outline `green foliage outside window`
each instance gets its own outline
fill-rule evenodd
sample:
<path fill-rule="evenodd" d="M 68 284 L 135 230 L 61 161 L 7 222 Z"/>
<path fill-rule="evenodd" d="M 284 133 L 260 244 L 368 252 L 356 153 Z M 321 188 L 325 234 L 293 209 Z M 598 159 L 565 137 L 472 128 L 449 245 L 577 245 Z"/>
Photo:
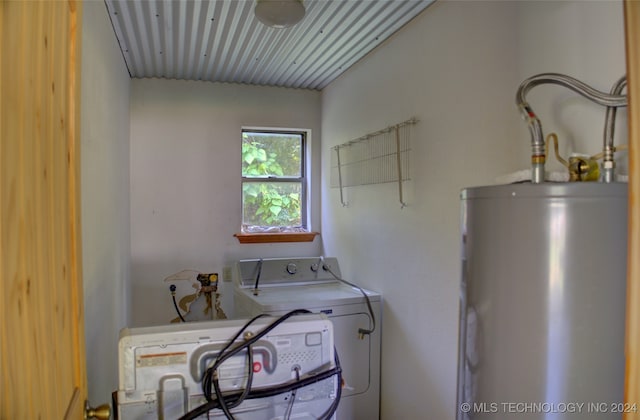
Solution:
<path fill-rule="evenodd" d="M 267 226 L 301 226 L 302 183 L 299 179 L 301 175 L 301 153 L 302 147 L 301 134 L 260 133 L 243 132 L 242 153 L 242 174 L 245 179 L 256 179 L 243 182 L 243 223 L 248 225 Z M 282 179 L 282 182 L 273 182 L 270 178 Z M 290 178 L 292 181 L 283 181 Z"/>

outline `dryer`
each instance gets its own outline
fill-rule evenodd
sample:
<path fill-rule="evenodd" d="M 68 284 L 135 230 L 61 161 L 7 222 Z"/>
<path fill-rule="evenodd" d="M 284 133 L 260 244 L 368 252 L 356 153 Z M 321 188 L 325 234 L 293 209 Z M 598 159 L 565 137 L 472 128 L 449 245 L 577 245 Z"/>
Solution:
<path fill-rule="evenodd" d="M 335 347 L 342 366 L 344 383 L 341 400 L 336 415 L 337 420 L 367 420 L 379 418 L 380 384 L 381 318 L 382 298 L 379 293 L 350 286 L 340 281 L 340 271 L 337 258 L 305 257 L 301 258 L 276 258 L 239 260 L 235 266 L 234 303 L 236 316 L 248 317 L 260 314 L 281 315 L 293 309 L 303 309 L 326 314 L 333 323 Z M 362 330 L 372 330 L 370 334 L 360 334 Z M 363 293 L 367 295 L 371 308 L 371 312 Z"/>

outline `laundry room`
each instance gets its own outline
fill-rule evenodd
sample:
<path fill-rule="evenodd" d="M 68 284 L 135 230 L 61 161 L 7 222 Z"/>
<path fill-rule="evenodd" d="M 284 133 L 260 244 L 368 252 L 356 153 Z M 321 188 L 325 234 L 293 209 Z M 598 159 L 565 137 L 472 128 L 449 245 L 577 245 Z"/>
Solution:
<path fill-rule="evenodd" d="M 171 75 L 135 76 L 126 43 L 137 41 L 116 36 L 137 26 L 121 17 L 125 1 L 108 0 L 82 3 L 81 157 L 82 280 L 83 284 L 88 399 L 94 404 L 109 402 L 119 385 L 118 341 L 121 329 L 176 325 L 189 310 L 179 300 L 197 294 L 199 273 L 214 273 L 215 290 L 210 308 L 218 308 L 219 319 L 253 315 L 238 308 L 234 288 L 245 279 L 248 290 L 268 287 L 271 263 L 285 259 L 284 270 L 293 276 L 309 265 L 314 276 L 338 277 L 374 293 L 380 310 L 378 319 L 363 304 L 358 313 L 371 314 L 380 337 L 374 374 L 378 376 L 377 414 L 380 419 L 460 419 L 459 375 L 461 280 L 463 276 L 461 191 L 470 187 L 504 184 L 531 174 L 531 132 L 516 102 L 516 93 L 523 80 L 542 73 L 565 74 L 605 93 L 626 73 L 624 1 L 438 1 L 424 3 L 419 12 L 389 33 L 368 52 L 318 85 L 297 86 L 275 75 L 269 82 L 215 82 L 202 76 L 212 69 L 163 64 L 192 60 L 195 53 L 215 54 L 215 46 L 186 45 L 181 57 L 154 58 L 151 50 L 141 55 L 147 71 L 171 71 Z M 301 176 L 304 191 L 301 224 L 307 237 L 294 232 L 282 240 L 266 232 L 250 232 L 244 222 L 243 186 L 244 174 L 243 135 L 268 132 L 302 135 Z M 554 82 L 532 89 L 527 98 L 548 133 L 556 133 L 559 151 L 547 150 L 545 170 L 557 174 L 567 171 L 556 156 L 594 156 L 602 151 L 606 108 Z M 376 136 L 389 143 L 392 157 L 390 176 L 384 179 L 385 161 L 373 161 L 362 178 L 341 170 L 352 149 Z M 615 115 L 616 181 L 627 182 L 630 171 L 626 147 L 629 135 L 627 107 L 620 107 Z M 166 27 L 176 42 L 186 36 L 204 42 L 187 29 Z M 195 17 L 201 2 L 185 2 L 181 13 Z M 131 16 L 147 11 L 140 1 Z M 238 52 L 228 51 L 228 62 L 245 47 L 237 44 Z M 365 35 L 380 36 L 382 24 Z M 147 35 L 152 45 L 160 36 L 155 33 Z M 160 10 L 172 10 L 170 0 Z M 262 49 L 279 48 L 264 42 Z M 248 54 L 258 60 L 259 49 Z M 153 46 L 165 53 L 166 44 Z"/>
<path fill-rule="evenodd" d="M 130 306 L 120 303 L 121 296 L 113 296 L 114 305 L 130 315 L 120 324 L 136 326 L 166 322 L 175 317 L 165 277 L 185 269 L 218 272 L 223 287 L 222 270 L 242 258 L 292 257 L 324 255 L 338 257 L 344 277 L 383 295 L 381 418 L 453 418 L 455 413 L 460 265 L 459 191 L 466 186 L 494 184 L 497 177 L 528 167 L 529 138 L 514 99 L 517 86 L 527 77 L 544 72 L 565 73 L 589 82 L 605 91 L 625 72 L 623 12 L 621 2 L 436 2 L 395 35 L 321 91 L 160 79 L 129 79 L 129 149 L 112 162 L 111 172 L 120 178 L 129 170 L 128 220 L 116 220 L 100 229 L 122 229 L 122 223 L 129 224 L 130 236 L 118 239 L 130 247 L 129 273 L 117 273 L 115 284 L 124 282 L 122 294 Z M 311 130 L 310 228 L 321 233 L 310 243 L 240 244 L 234 236 L 240 230 L 240 129 L 247 127 L 303 128 Z M 346 207 L 342 206 L 339 191 L 329 185 L 331 147 L 415 116 L 419 120 L 414 129 L 410 180 L 403 183 L 407 206 L 402 209 L 394 183 L 345 188 Z M 539 88 L 534 99 L 542 119 L 565 139 L 565 151 L 600 152 L 603 110 L 559 88 Z M 112 368 L 104 366 L 105 373 L 88 382 L 92 401 L 117 387 Z M 89 339 L 89 359 L 99 363 L 113 348 Z M 118 50 L 111 65 L 128 78 Z M 86 294 L 93 284 L 109 287 L 85 274 Z M 103 191 L 94 188 L 83 197 L 88 202 Z M 622 139 L 626 130 L 621 110 L 618 131 Z M 95 19 L 106 25 L 103 8 Z M 93 305 L 86 302 L 88 326 Z M 105 159 L 98 151 L 88 161 Z M 117 333 L 114 327 L 110 340 L 115 344 Z M 111 376 L 111 386 L 102 379 Z M 95 5 L 87 5 L 87 15 Z"/>

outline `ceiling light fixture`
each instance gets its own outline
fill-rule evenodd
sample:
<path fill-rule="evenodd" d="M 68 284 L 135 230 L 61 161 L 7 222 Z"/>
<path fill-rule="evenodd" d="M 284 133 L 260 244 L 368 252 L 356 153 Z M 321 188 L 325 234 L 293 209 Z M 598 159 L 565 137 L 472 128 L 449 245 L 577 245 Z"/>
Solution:
<path fill-rule="evenodd" d="M 258 20 L 265 25 L 275 28 L 287 28 L 296 24 L 302 20 L 305 15 L 305 8 L 303 4 L 303 0 L 257 0 L 254 12 Z"/>

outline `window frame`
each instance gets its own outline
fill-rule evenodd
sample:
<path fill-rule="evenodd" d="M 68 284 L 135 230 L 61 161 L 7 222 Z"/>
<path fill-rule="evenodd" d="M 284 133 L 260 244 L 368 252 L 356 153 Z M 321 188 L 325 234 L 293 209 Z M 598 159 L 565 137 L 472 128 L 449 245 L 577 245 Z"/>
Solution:
<path fill-rule="evenodd" d="M 300 200 L 301 204 L 300 212 L 302 232 L 285 232 L 289 235 L 306 234 L 310 233 L 309 218 L 309 210 L 310 204 L 308 199 L 309 181 L 307 168 L 309 159 L 308 142 L 309 130 L 305 129 L 250 127 L 241 127 L 240 144 L 242 149 L 242 139 L 244 133 L 254 133 L 296 135 L 300 135 L 301 139 L 300 164 L 300 177 L 295 177 L 283 176 L 249 177 L 242 175 L 242 162 L 241 165 L 241 186 L 240 190 L 241 200 L 241 219 L 240 234 L 235 235 L 240 239 L 241 236 L 264 235 L 269 233 L 251 232 L 244 232 L 242 228 L 244 223 L 244 187 L 245 183 L 261 183 L 271 182 L 276 183 L 280 182 L 284 183 L 299 182 L 301 186 L 301 196 Z"/>

